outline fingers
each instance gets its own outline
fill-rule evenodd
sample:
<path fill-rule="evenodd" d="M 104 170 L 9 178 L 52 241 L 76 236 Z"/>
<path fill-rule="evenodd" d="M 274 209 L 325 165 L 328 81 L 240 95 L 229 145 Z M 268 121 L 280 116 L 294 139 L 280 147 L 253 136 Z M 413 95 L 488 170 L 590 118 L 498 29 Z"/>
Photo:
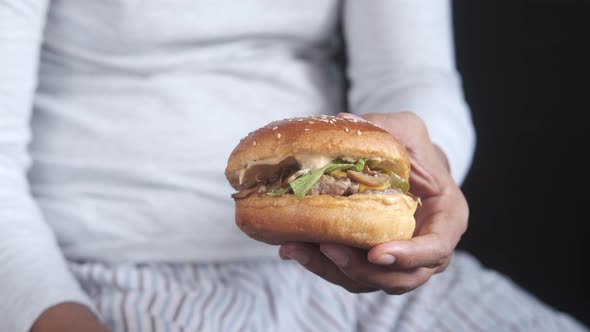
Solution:
<path fill-rule="evenodd" d="M 293 259 L 310 271 L 322 278 L 330 282 L 341 286 L 351 292 L 356 293 L 361 293 L 375 291 L 376 288 L 367 286 L 351 279 L 345 274 L 329 259 L 320 251 L 317 245 L 301 243 L 288 243 L 281 246 L 278 254 L 284 259 Z"/>
<path fill-rule="evenodd" d="M 327 256 L 346 276 L 357 283 L 375 288 L 381 289 L 390 294 L 402 294 L 410 291 L 422 285 L 434 274 L 434 270 L 426 268 L 419 268 L 400 271 L 370 263 L 366 258 L 365 252 L 362 250 L 345 246 L 329 244 L 321 244 L 319 250 Z"/>
<path fill-rule="evenodd" d="M 434 273 L 440 273 L 446 270 L 446 269 L 449 265 L 453 257 L 453 255 L 452 255 L 448 257 L 445 262 L 436 268 L 434 269 Z"/>
<path fill-rule="evenodd" d="M 400 269 L 410 269 L 422 267 L 435 268 L 441 272 L 448 263 L 456 246 L 467 227 L 467 208 L 465 202 L 450 194 L 442 197 L 433 197 L 423 201 L 422 212 L 431 211 L 427 213 L 417 214 L 417 233 L 412 239 L 405 241 L 393 241 L 376 246 L 369 251 L 367 258 L 370 262 L 380 265 L 392 265 Z"/>
<path fill-rule="evenodd" d="M 315 274 L 330 282 L 341 286 L 351 292 L 358 293 L 374 291 L 380 289 L 389 294 L 399 295 L 415 289 L 425 283 L 437 270 L 423 267 L 405 270 L 400 270 L 373 264 L 367 260 L 365 251 L 351 247 L 329 244 L 316 245 L 299 243 L 289 243 L 282 246 L 279 253 L 282 258 L 295 260 Z"/>
<path fill-rule="evenodd" d="M 403 269 L 410 269 L 422 267 L 435 268 L 440 266 L 445 263 L 452 254 L 453 246 L 439 234 L 432 233 L 423 236 L 419 236 L 407 241 L 396 241 L 385 243 L 375 247 L 370 250 L 367 257 L 370 262 L 381 265 L 393 265 L 398 268 Z"/>
<path fill-rule="evenodd" d="M 375 264 L 382 265 L 390 265 L 400 269 L 413 269 L 422 267 L 431 268 L 436 268 L 438 272 L 443 271 L 451 258 L 455 247 L 458 241 L 458 237 L 449 232 L 445 233 L 432 232 L 423 235 L 419 235 L 407 241 L 395 241 L 382 244 L 375 247 L 370 250 L 367 256 L 368 261 Z"/>
<path fill-rule="evenodd" d="M 461 192 L 450 176 L 444 154 L 431 142 L 425 125 L 421 119 L 412 113 L 398 113 L 394 114 L 364 114 L 363 118 L 378 124 L 398 137 L 406 146 L 411 155 L 413 172 L 411 180 L 412 192 L 422 198 L 422 205 L 415 215 L 417 228 L 414 237 L 407 241 L 397 241 L 381 244 L 368 251 L 342 246 L 325 244 L 317 245 L 286 244 L 281 250 L 281 256 L 297 260 L 309 270 L 325 279 L 348 289 L 382 289 L 391 294 L 401 294 L 420 286 L 434 274 L 443 271 L 448 265 L 452 257 L 453 251 L 467 227 L 468 213 L 467 203 Z M 339 113 L 339 117 L 359 119 L 359 117 L 348 113 Z"/>

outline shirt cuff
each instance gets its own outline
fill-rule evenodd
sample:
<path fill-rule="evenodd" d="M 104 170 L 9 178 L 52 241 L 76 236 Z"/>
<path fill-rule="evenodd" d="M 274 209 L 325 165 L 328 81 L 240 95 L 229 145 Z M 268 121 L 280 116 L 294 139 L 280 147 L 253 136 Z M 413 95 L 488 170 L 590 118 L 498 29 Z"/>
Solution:
<path fill-rule="evenodd" d="M 31 259 L 30 253 L 23 253 L 20 258 L 25 258 L 27 265 L 17 264 L 10 264 L 11 271 L 0 271 L 0 292 L 2 299 L 0 303 L 0 331 L 27 332 L 42 313 L 51 307 L 61 303 L 73 302 L 85 305 L 97 318 L 99 316 L 92 302 L 71 273 L 63 257 L 58 251 L 53 255 L 49 254 L 42 257 L 38 251 L 35 256 L 39 256 L 39 259 Z M 52 245 L 44 249 L 52 249 Z"/>

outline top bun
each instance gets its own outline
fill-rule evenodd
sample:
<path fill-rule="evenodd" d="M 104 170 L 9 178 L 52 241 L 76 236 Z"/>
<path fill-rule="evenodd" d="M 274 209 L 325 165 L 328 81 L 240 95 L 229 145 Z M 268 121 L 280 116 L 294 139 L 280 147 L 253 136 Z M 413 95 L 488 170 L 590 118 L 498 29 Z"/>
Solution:
<path fill-rule="evenodd" d="M 382 128 L 370 122 L 356 119 L 323 115 L 288 119 L 273 122 L 250 133 L 240 141 L 229 157 L 225 174 L 232 187 L 238 190 L 240 173 L 254 163 L 262 163 L 266 160 L 280 161 L 292 156 L 307 154 L 319 155 L 334 159 L 343 157 L 353 159 L 369 158 L 393 161 L 397 168 L 394 173 L 408 181 L 410 170 L 410 161 L 405 147 L 392 135 Z"/>

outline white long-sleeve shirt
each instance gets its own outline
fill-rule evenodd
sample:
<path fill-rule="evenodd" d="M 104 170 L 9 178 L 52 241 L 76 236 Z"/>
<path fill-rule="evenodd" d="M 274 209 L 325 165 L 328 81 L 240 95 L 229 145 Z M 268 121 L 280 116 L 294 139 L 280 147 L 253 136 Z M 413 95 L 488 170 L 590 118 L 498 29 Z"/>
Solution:
<path fill-rule="evenodd" d="M 314 114 L 334 114 L 345 109 L 354 113 L 412 111 L 424 118 L 434 142 L 446 152 L 456 182 L 461 182 L 468 169 L 474 145 L 474 133 L 454 62 L 449 2 L 442 0 L 295 0 L 188 0 L 162 1 L 0 0 L 0 331 L 25 331 L 45 308 L 64 301 L 90 303 L 68 271 L 66 259 L 112 262 L 173 261 L 224 261 L 276 256 L 276 248 L 250 240 L 234 227 L 232 191 L 223 174 L 228 155 L 243 135 L 272 120 Z M 346 71 L 337 65 L 336 57 L 346 52 Z M 343 77 L 348 76 L 350 87 L 347 93 Z"/>

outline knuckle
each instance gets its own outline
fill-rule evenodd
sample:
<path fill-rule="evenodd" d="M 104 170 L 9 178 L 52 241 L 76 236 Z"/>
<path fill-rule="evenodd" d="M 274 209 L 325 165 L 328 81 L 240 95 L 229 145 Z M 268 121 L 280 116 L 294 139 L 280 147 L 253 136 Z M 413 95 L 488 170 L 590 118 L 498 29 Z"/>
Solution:
<path fill-rule="evenodd" d="M 466 210 L 466 211 L 464 216 L 462 217 L 461 222 L 461 235 L 465 234 L 466 230 L 467 231 L 469 223 L 469 212 L 467 207 Z"/>
<path fill-rule="evenodd" d="M 457 207 L 457 218 L 460 224 L 461 228 L 461 234 L 464 234 L 467 230 L 470 211 L 468 203 L 464 195 L 461 190 L 457 188 L 456 193 L 456 199 L 455 199 Z"/>
<path fill-rule="evenodd" d="M 448 261 L 447 263 L 441 265 L 436 268 L 435 273 L 439 273 L 443 272 L 447 269 L 448 265 Z"/>
<path fill-rule="evenodd" d="M 443 264 L 447 259 L 453 253 L 454 247 L 451 243 L 448 243 L 448 240 L 445 240 L 445 237 L 439 234 L 435 233 L 435 241 L 438 243 L 430 250 L 430 256 L 432 259 L 430 266 L 436 267 Z"/>
<path fill-rule="evenodd" d="M 462 236 L 467 232 L 468 226 L 468 221 L 466 220 L 462 222 L 460 231 L 460 235 Z"/>
<path fill-rule="evenodd" d="M 352 268 L 348 268 L 350 269 L 346 269 L 345 274 L 351 279 L 358 282 L 364 279 L 364 275 L 362 271 L 360 269 Z"/>
<path fill-rule="evenodd" d="M 415 289 L 416 287 L 417 286 L 405 285 L 396 285 L 398 286 L 390 287 L 384 290 L 385 292 L 390 295 L 401 295 L 409 292 Z"/>
<path fill-rule="evenodd" d="M 444 264 L 442 259 L 438 261 L 424 266 L 427 268 L 434 269 L 437 269 Z"/>
<path fill-rule="evenodd" d="M 444 243 L 439 246 L 437 250 L 436 255 L 439 259 L 435 262 L 439 265 L 443 264 L 447 257 L 448 257 L 452 254 L 453 248 L 448 243 Z"/>
<path fill-rule="evenodd" d="M 422 285 L 427 282 L 434 272 L 431 270 L 422 268 L 418 270 L 410 276 L 401 280 L 398 280 L 395 285 L 391 285 L 386 289 L 383 290 L 388 294 L 393 295 L 399 295 L 407 293 L 414 290 Z"/>
<path fill-rule="evenodd" d="M 354 294 L 360 294 L 365 293 L 372 292 L 376 291 L 376 289 L 364 286 L 357 285 L 353 285 L 353 286 L 346 287 L 347 291 Z"/>
<path fill-rule="evenodd" d="M 448 266 L 451 260 L 452 256 L 452 254 L 445 259 L 441 261 L 441 263 L 430 268 L 434 269 L 434 273 L 439 273 L 445 271 Z"/>

